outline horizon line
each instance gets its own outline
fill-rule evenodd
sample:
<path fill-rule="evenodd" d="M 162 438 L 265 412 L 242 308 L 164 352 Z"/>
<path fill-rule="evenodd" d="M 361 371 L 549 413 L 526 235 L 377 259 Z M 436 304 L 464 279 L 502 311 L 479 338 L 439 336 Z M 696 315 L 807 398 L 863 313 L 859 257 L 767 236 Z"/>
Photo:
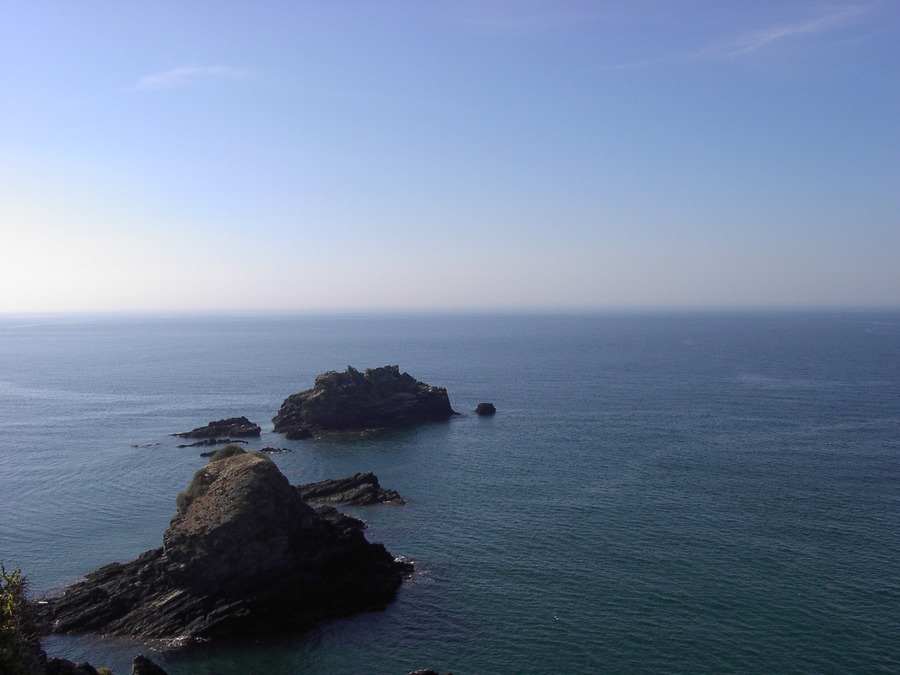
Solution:
<path fill-rule="evenodd" d="M 881 311 L 890 312 L 900 311 L 900 304 L 806 304 L 784 305 L 677 305 L 583 306 L 579 307 L 553 306 L 520 307 L 510 306 L 486 307 L 392 307 L 276 308 L 257 309 L 253 308 L 168 309 L 101 309 L 0 311 L 0 319 L 15 318 L 101 318 L 128 317 L 164 318 L 287 317 L 291 316 L 326 317 L 357 316 L 491 316 L 526 316 L 530 315 L 543 316 L 633 314 L 726 313 L 855 312 Z"/>

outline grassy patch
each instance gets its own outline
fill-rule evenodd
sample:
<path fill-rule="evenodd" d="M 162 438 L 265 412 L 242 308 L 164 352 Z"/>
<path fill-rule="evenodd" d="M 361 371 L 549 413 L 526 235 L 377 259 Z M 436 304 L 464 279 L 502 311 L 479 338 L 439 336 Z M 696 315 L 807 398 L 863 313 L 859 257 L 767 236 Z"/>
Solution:
<path fill-rule="evenodd" d="M 26 580 L 19 570 L 9 571 L 0 562 L 0 639 L 0 673 L 7 675 L 31 675 L 42 670 L 40 659 L 40 649 L 31 618 L 30 606 L 26 597 Z"/>
<path fill-rule="evenodd" d="M 204 467 L 198 470 L 194 475 L 187 489 L 176 496 L 176 504 L 179 515 L 183 515 L 194 501 L 203 495 L 209 488 L 213 481 L 213 477 Z M 208 464 L 236 455 L 245 454 L 246 450 L 237 444 L 228 444 L 217 451 L 210 459 Z"/>

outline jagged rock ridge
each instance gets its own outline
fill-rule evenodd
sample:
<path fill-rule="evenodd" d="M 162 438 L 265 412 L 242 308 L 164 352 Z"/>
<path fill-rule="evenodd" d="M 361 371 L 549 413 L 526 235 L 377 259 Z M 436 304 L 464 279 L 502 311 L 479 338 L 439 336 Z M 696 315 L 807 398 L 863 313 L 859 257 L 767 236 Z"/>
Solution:
<path fill-rule="evenodd" d="M 428 385 L 399 370 L 399 366 L 385 366 L 361 372 L 349 366 L 345 372 L 330 371 L 317 376 L 314 388 L 288 396 L 273 419 L 275 432 L 285 433 L 289 439 L 308 437 L 312 431 L 327 430 L 355 430 L 409 426 L 428 422 L 443 421 L 456 414 L 452 408 L 445 388 Z"/>
<path fill-rule="evenodd" d="M 405 500 L 394 490 L 385 489 L 381 487 L 377 477 L 371 472 L 365 472 L 341 479 L 331 479 L 296 487 L 302 497 L 306 502 L 325 503 L 355 506 L 367 506 L 377 504 L 406 504 Z"/>

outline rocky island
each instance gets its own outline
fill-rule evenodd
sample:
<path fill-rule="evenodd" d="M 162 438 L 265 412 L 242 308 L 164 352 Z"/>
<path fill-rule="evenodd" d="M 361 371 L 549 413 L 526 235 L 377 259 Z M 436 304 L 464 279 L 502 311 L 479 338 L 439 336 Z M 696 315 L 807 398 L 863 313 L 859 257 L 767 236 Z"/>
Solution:
<path fill-rule="evenodd" d="M 306 438 L 320 431 L 349 431 L 410 426 L 430 422 L 444 421 L 457 414 L 452 408 L 445 388 L 428 385 L 399 370 L 399 366 L 393 365 L 359 371 L 349 366 L 345 372 L 330 371 L 316 376 L 314 388 L 287 396 L 274 420 L 274 431 L 284 433 L 288 439 Z"/>
<path fill-rule="evenodd" d="M 411 565 L 396 560 L 381 544 L 368 543 L 358 522 L 325 506 L 319 513 L 307 504 L 273 462 L 263 454 L 247 452 L 238 446 L 226 446 L 197 472 L 186 491 L 177 496 L 177 511 L 163 537 L 163 546 L 146 552 L 132 562 L 108 564 L 67 589 L 62 595 L 39 603 L 38 619 L 43 632 L 87 632 L 185 641 L 236 636 L 246 637 L 291 629 L 305 629 L 325 619 L 381 608 L 393 600 L 404 576 L 411 572 Z"/>

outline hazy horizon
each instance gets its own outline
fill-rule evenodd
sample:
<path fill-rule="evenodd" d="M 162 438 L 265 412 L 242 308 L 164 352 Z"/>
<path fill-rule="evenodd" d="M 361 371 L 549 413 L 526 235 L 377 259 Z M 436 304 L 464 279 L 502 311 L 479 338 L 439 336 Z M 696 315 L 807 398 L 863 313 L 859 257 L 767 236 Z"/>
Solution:
<path fill-rule="evenodd" d="M 71 4 L 39 1 L 0 8 L 0 279 L 0 313 L 566 312 L 888 308 L 900 307 L 900 7 L 898 1 L 727 4 L 638 2 L 280 3 L 156 3 L 138 6 L 102 1 Z"/>

